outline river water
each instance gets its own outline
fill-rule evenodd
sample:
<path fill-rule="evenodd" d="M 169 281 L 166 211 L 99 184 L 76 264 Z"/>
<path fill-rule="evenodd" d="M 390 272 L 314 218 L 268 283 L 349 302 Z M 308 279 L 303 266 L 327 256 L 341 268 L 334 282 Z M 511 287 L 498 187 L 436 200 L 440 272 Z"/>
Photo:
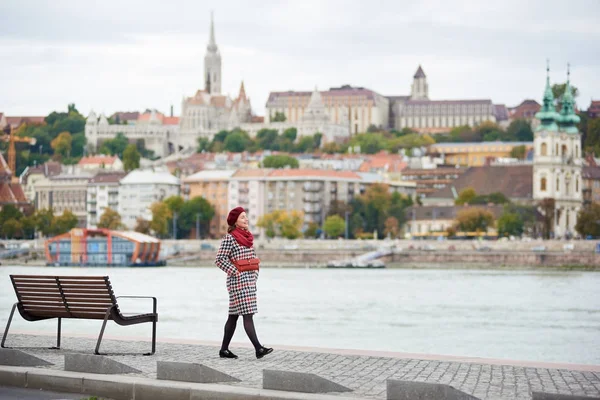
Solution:
<path fill-rule="evenodd" d="M 345 270 L 317 269 L 265 269 L 261 270 L 258 285 L 258 313 L 255 318 L 259 338 L 267 346 L 287 345 L 486 357 L 520 360 L 578 363 L 600 365 L 600 272 L 532 270 L 424 269 Z M 0 267 L 0 326 L 4 329 L 10 309 L 16 298 L 9 278 L 9 274 L 88 275 L 109 275 L 116 295 L 152 295 L 158 297 L 159 316 L 158 337 L 220 341 L 227 313 L 228 301 L 224 273 L 216 268 L 82 268 Z M 102 321 L 63 320 L 63 334 L 97 334 Z M 56 321 L 26 322 L 16 315 L 11 329 L 55 333 Z M 125 328 L 109 322 L 106 334 L 112 336 L 148 336 L 150 331 L 148 323 Z M 150 305 L 137 300 L 121 301 L 121 309 L 126 312 L 148 312 Z M 232 342 L 247 342 L 241 321 Z"/>

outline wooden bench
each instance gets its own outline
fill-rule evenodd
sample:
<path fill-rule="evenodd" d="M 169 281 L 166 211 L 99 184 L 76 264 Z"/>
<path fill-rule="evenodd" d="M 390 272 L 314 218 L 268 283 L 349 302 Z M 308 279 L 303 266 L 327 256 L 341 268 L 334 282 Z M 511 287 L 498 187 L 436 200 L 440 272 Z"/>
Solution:
<path fill-rule="evenodd" d="M 37 321 L 58 318 L 57 346 L 52 348 L 60 349 L 61 340 L 61 322 L 63 318 L 104 320 L 102 326 L 94 353 L 98 355 L 107 320 L 112 320 L 119 325 L 125 326 L 148 322 L 152 322 L 152 351 L 143 355 L 151 355 L 155 353 L 156 343 L 156 325 L 158 318 L 156 297 L 136 296 L 115 296 L 108 276 L 58 276 L 36 275 L 10 275 L 11 280 L 18 300 L 13 306 L 2 338 L 1 347 L 5 348 L 5 342 L 16 307 L 24 319 L 28 321 Z M 126 316 L 122 314 L 117 302 L 118 298 L 137 298 L 152 299 L 153 303 L 152 313 Z"/>

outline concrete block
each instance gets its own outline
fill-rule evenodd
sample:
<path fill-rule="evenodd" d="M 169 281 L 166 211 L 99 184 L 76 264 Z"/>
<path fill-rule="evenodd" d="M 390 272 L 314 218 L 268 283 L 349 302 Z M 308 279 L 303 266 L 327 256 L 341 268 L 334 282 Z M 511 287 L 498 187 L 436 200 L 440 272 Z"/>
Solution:
<path fill-rule="evenodd" d="M 157 379 L 162 380 L 169 380 L 190 382 L 203 383 L 236 382 L 240 382 L 240 380 L 236 378 L 217 370 L 201 364 L 193 363 L 170 362 L 166 361 L 157 361 Z"/>
<path fill-rule="evenodd" d="M 40 389 L 51 391 L 75 393 L 81 393 L 82 389 L 82 385 L 83 377 L 54 376 L 44 371 L 36 372 L 38 371 L 29 371 L 27 374 L 27 388 Z"/>
<path fill-rule="evenodd" d="M 84 354 L 65 354 L 65 371 L 82 372 L 100 374 L 117 374 L 140 373 L 141 371 L 119 362 L 104 356 Z"/>
<path fill-rule="evenodd" d="M 12 371 L 0 370 L 0 386 L 5 386 L 26 387 L 26 371 Z"/>
<path fill-rule="evenodd" d="M 439 384 L 420 382 L 393 380 L 388 378 L 387 383 L 387 400 L 479 400 L 478 398 L 458 390 L 451 386 L 443 384 Z"/>
<path fill-rule="evenodd" d="M 8 349 L 0 348 L 0 365 L 19 366 L 43 366 L 54 365 L 47 361 L 31 355 L 22 351 L 14 349 Z"/>
<path fill-rule="evenodd" d="M 92 396 L 103 397 L 118 400 L 128 400 L 134 398 L 134 388 L 135 384 L 132 382 L 126 382 L 110 381 L 84 377 L 82 385 L 82 393 Z"/>
<path fill-rule="evenodd" d="M 600 397 L 592 397 L 578 396 L 570 395 L 558 394 L 539 392 L 532 392 L 532 400 L 600 400 Z"/>
<path fill-rule="evenodd" d="M 155 383 L 151 384 L 136 383 L 134 390 L 134 399 L 155 400 L 163 400 L 167 399 L 172 400 L 190 400 L 190 388 L 167 386 L 160 382 Z"/>
<path fill-rule="evenodd" d="M 309 393 L 345 392 L 349 392 L 353 390 L 311 373 L 304 373 L 275 370 L 263 370 L 263 388 L 266 389 L 286 391 Z"/>

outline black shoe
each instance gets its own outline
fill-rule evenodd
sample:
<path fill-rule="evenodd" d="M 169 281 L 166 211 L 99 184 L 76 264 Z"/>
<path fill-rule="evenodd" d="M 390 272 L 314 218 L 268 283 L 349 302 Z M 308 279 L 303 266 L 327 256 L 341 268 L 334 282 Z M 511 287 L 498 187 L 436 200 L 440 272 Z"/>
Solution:
<path fill-rule="evenodd" d="M 257 350 L 256 351 L 256 358 L 259 359 L 272 352 L 273 352 L 273 348 L 270 348 L 262 347 Z"/>
<path fill-rule="evenodd" d="M 219 356 L 222 358 L 227 358 L 236 359 L 239 357 L 233 353 L 229 350 L 220 350 L 219 352 Z"/>

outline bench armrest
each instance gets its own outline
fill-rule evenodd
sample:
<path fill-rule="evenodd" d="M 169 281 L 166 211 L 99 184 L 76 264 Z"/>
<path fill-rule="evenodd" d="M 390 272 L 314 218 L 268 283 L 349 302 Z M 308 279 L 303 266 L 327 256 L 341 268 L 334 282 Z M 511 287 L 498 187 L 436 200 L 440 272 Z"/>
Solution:
<path fill-rule="evenodd" d="M 116 299 L 123 298 L 131 298 L 148 299 L 152 299 L 153 301 L 153 313 L 156 314 L 157 312 L 157 299 L 156 297 L 148 296 L 116 296 Z"/>

